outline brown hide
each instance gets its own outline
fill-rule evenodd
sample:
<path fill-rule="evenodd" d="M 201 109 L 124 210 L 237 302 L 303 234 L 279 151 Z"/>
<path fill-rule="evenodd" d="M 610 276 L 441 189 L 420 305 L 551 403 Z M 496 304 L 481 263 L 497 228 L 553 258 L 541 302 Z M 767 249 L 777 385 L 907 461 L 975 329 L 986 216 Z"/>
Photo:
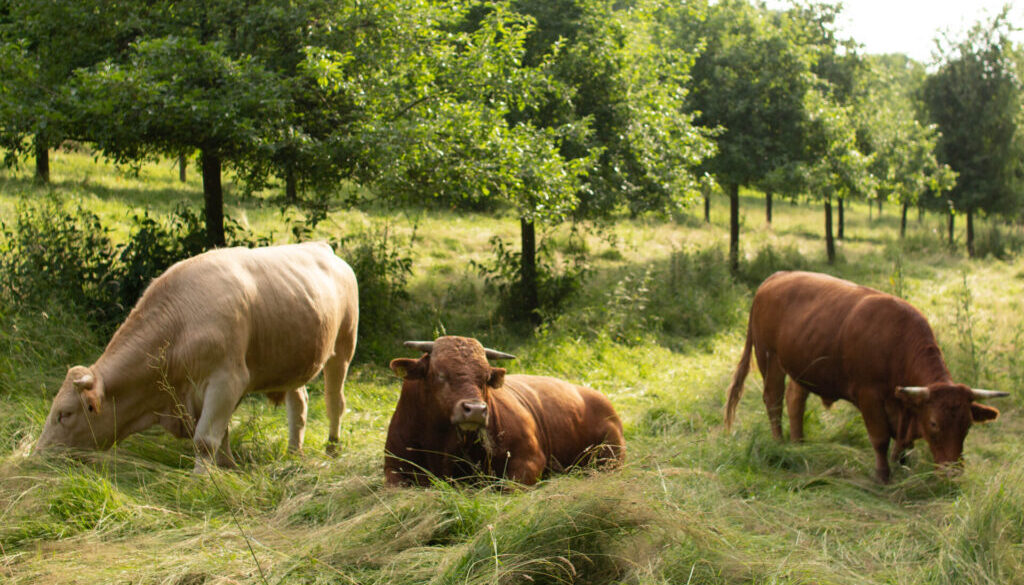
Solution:
<path fill-rule="evenodd" d="M 528 485 L 538 481 L 546 472 L 561 471 L 578 464 L 622 462 L 624 455 L 624 442 L 621 423 L 608 399 L 594 390 L 549 377 L 505 374 L 505 369 L 491 367 L 476 339 L 443 336 L 436 341 L 433 350 L 419 359 L 393 359 L 391 369 L 404 378 L 400 398 L 388 429 L 384 467 L 387 484 L 428 484 L 431 476 L 455 480 L 479 475 L 500 476 Z M 471 425 L 465 419 L 479 416 L 482 409 L 486 417 Z"/>
<path fill-rule="evenodd" d="M 826 404 L 840 399 L 852 402 L 861 412 L 876 455 L 876 471 L 880 480 L 888 482 L 890 471 L 887 455 L 891 438 L 897 440 L 892 458 L 897 459 L 918 438 L 925 438 L 937 463 L 944 464 L 959 461 L 970 423 L 992 420 L 999 415 L 995 409 L 975 403 L 971 388 L 953 382 L 931 329 L 924 316 L 909 303 L 885 293 L 822 274 L 802 272 L 779 272 L 765 280 L 755 294 L 749 318 L 746 346 L 729 390 L 726 417 L 727 427 L 733 422 L 752 350 L 764 380 L 764 399 L 775 438 L 782 439 L 781 415 L 784 396 L 789 410 L 791 439 L 801 441 L 804 406 L 808 393 L 819 395 Z M 900 387 L 921 387 L 922 391 L 910 396 Z M 789 377 L 788 389 L 783 383 Z"/>

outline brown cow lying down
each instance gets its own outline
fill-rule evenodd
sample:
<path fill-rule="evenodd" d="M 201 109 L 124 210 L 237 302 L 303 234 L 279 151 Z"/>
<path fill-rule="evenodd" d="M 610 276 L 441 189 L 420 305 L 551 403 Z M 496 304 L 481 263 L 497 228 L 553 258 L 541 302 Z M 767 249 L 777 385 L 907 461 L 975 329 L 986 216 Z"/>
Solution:
<path fill-rule="evenodd" d="M 850 400 L 861 412 L 876 455 L 876 471 L 879 481 L 888 482 L 891 473 L 887 457 L 890 439 L 895 439 L 893 460 L 899 459 L 918 437 L 926 439 L 937 465 L 959 462 L 970 424 L 997 419 L 998 410 L 975 402 L 982 399 L 1008 395 L 1002 392 L 975 389 L 953 382 L 931 329 L 924 316 L 909 303 L 885 293 L 822 274 L 803 272 L 779 272 L 766 279 L 756 292 L 751 309 L 745 347 L 729 390 L 725 419 L 727 428 L 733 421 L 748 370 L 752 346 L 764 381 L 764 400 L 775 439 L 781 439 L 782 400 L 786 398 L 792 440 L 802 441 L 804 407 L 809 392 L 819 395 L 827 406 L 838 399 Z M 783 384 L 787 374 L 790 379 L 787 389 Z"/>
<path fill-rule="evenodd" d="M 245 393 L 262 392 L 285 396 L 289 423 L 289 448 L 296 451 L 302 447 L 308 400 L 304 385 L 323 369 L 329 429 L 328 448 L 333 451 L 338 440 L 341 415 L 344 409 L 343 384 L 355 349 L 358 314 L 358 290 L 353 270 L 323 242 L 255 249 L 234 248 L 211 251 L 176 264 L 152 282 L 94 365 L 72 367 L 58 392 L 35 451 L 59 446 L 103 450 L 126 436 L 159 424 L 178 437 L 193 437 L 197 453 L 195 472 L 204 470 L 204 457 L 216 456 L 218 464 L 231 465 L 228 426 L 231 415 Z"/>
<path fill-rule="evenodd" d="M 433 342 L 406 342 L 406 346 L 425 352 L 420 359 L 399 358 L 392 361 L 389 367 L 404 379 L 401 394 L 388 429 L 384 467 L 387 484 L 428 484 L 430 476 L 457 479 L 482 473 L 505 477 L 527 485 L 536 483 L 544 473 L 589 463 L 619 463 L 625 458 L 622 425 L 609 400 L 597 391 L 546 376 L 507 375 L 504 368 L 491 367 L 487 359 L 515 359 L 511 355 L 486 349 L 475 339 L 460 337 L 442 337 Z"/>

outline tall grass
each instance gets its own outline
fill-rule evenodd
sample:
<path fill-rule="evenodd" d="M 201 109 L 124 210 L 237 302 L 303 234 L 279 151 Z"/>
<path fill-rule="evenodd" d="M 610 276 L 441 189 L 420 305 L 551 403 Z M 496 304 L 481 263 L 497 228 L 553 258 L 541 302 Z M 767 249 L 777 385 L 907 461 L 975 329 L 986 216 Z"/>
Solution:
<path fill-rule="evenodd" d="M 1024 262 L 1010 243 L 983 260 L 968 260 L 944 247 L 941 217 L 911 224 L 906 239 L 898 241 L 896 217 L 870 218 L 864 205 L 850 206 L 841 264 L 826 265 L 817 206 L 779 205 L 773 226 L 760 226 L 762 199 L 744 192 L 743 257 L 739 276 L 729 275 L 722 250 L 727 236 L 724 201 L 714 201 L 711 226 L 688 220 L 621 219 L 599 234 L 584 230 L 590 272 L 583 288 L 540 328 L 525 331 L 510 324 L 470 261 L 489 261 L 491 236 L 514 237 L 519 227 L 512 218 L 422 210 L 332 210 L 302 237 L 330 239 L 388 229 L 392 262 L 408 258 L 407 298 L 394 297 L 387 313 L 397 319 L 384 334 L 364 320 L 362 338 L 375 340 L 350 374 L 339 458 L 323 455 L 326 428 L 320 382 L 313 382 L 306 453 L 288 455 L 285 413 L 257 397 L 243 399 L 233 419 L 231 441 L 240 469 L 192 476 L 191 445 L 155 430 L 131 437 L 109 452 L 66 458 L 26 457 L 67 365 L 94 361 L 107 341 L 87 316 L 70 304 L 41 300 L 34 306 L 0 304 L 0 582 L 25 583 L 763 583 L 1024 583 L 1024 425 L 1022 421 Z M 773 442 L 754 373 L 733 434 L 721 429 L 723 393 L 739 355 L 752 291 L 765 276 L 782 269 L 824 270 L 901 296 L 922 309 L 934 327 L 955 379 L 1013 392 L 997 422 L 973 427 L 967 440 L 965 474 L 952 480 L 932 474 L 930 456 L 921 442 L 887 487 L 872 480 L 873 458 L 859 414 L 850 405 L 809 402 L 804 444 Z M 519 356 L 510 371 L 560 376 L 608 393 L 624 420 L 628 449 L 624 469 L 612 472 L 579 471 L 523 489 L 501 483 L 466 486 L 439 482 L 427 489 L 386 489 L 381 473 L 383 442 L 399 386 L 386 367 L 387 358 L 408 355 L 400 341 L 445 333 L 471 335 Z M 73 154 L 61 153 L 54 162 L 52 194 L 15 175 L 0 179 L 0 208 L 9 218 L 23 199 L 42 195 L 94 211 L 116 245 L 130 236 L 132 215 L 169 213 L 182 200 L 198 202 L 196 180 L 180 188 L 169 164 L 145 165 L 138 179 Z M 271 195 L 238 199 L 229 193 L 227 210 L 245 226 L 277 243 L 290 240 L 299 219 L 275 209 Z M 566 250 L 568 227 L 552 232 L 553 251 Z M 359 255 L 359 239 L 351 239 L 345 253 Z M 1015 233 L 1000 225 L 1005 243 Z"/>

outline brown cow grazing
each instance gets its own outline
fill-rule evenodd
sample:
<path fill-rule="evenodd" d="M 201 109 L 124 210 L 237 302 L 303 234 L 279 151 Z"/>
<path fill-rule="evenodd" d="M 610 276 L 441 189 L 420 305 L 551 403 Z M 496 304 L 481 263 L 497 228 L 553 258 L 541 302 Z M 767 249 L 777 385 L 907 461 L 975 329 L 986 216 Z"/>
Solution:
<path fill-rule="evenodd" d="M 358 317 L 358 290 L 353 270 L 323 242 L 255 249 L 233 248 L 211 251 L 176 264 L 152 282 L 94 365 L 71 367 L 59 391 L 35 448 L 37 452 L 58 446 L 102 450 L 128 435 L 159 424 L 178 437 L 193 437 L 197 452 L 195 472 L 205 469 L 204 458 L 215 456 L 218 464 L 231 465 L 228 426 L 231 415 L 244 394 L 256 392 L 284 395 L 289 423 L 289 449 L 299 451 L 303 442 L 307 408 L 305 384 L 323 370 L 329 427 L 328 451 L 336 449 L 344 404 L 343 385 L 355 348 Z"/>
<path fill-rule="evenodd" d="M 490 366 L 487 359 L 514 359 L 514 356 L 484 348 L 476 339 L 448 336 L 429 342 L 406 342 L 406 346 L 425 352 L 420 359 L 399 358 L 392 361 L 389 367 L 404 379 L 401 394 L 388 429 L 384 467 L 387 484 L 428 484 L 431 476 L 452 479 L 466 478 L 481 472 L 493 476 L 503 476 L 523 484 L 534 484 L 546 473 L 592 462 L 619 464 L 624 458 L 624 441 L 621 422 L 607 398 L 595 390 L 545 376 L 507 375 L 505 369 Z"/>
<path fill-rule="evenodd" d="M 819 395 L 826 406 L 839 399 L 851 401 L 862 414 L 876 457 L 876 471 L 879 481 L 888 482 L 891 468 L 887 459 L 890 439 L 895 439 L 894 462 L 919 438 L 925 438 L 937 464 L 946 465 L 960 461 L 965 438 L 972 423 L 997 419 L 999 411 L 975 401 L 1009 394 L 977 389 L 953 382 L 931 329 L 924 316 L 910 304 L 891 295 L 826 275 L 806 272 L 779 272 L 764 280 L 753 298 L 744 350 L 728 392 L 725 423 L 731 427 L 743 389 L 753 347 L 764 382 L 764 400 L 775 439 L 782 439 L 781 417 L 783 396 L 787 401 L 791 440 L 802 441 L 804 407 L 809 392 Z M 787 374 L 790 379 L 788 388 L 783 384 Z"/>

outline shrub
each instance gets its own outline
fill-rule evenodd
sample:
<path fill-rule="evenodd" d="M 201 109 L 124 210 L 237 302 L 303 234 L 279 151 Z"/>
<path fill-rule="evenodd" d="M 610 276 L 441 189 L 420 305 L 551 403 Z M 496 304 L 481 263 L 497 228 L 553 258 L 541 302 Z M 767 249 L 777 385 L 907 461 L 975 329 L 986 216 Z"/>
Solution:
<path fill-rule="evenodd" d="M 991 257 L 1001 260 L 1005 260 L 1018 253 L 1024 248 L 1024 236 L 1018 228 L 1011 227 L 1008 231 L 1001 230 L 998 224 L 994 223 L 987 228 L 979 229 L 974 243 L 976 256 L 980 258 Z"/>
<path fill-rule="evenodd" d="M 415 240 L 415 229 L 407 244 L 403 245 L 391 234 L 388 226 L 347 235 L 332 242 L 335 252 L 350 265 L 355 273 L 359 289 L 359 353 L 365 361 L 385 359 L 394 351 L 394 339 L 400 336 L 408 295 L 407 284 L 412 272 L 411 248 Z"/>
<path fill-rule="evenodd" d="M 124 312 L 117 302 L 118 290 L 115 267 L 117 251 L 106 228 L 102 226 L 98 216 L 84 209 L 66 210 L 55 202 L 49 201 L 38 206 L 19 205 L 14 224 L 0 223 L 3 241 L 0 252 L 0 290 L 14 303 L 39 307 L 69 303 L 81 308 L 97 323 L 107 323 L 120 317 Z"/>
<path fill-rule="evenodd" d="M 536 271 L 537 295 L 541 320 L 549 320 L 563 304 L 582 288 L 589 272 L 586 249 L 575 228 L 564 246 L 560 261 L 551 237 L 542 237 L 536 251 Z M 490 239 L 495 258 L 493 265 L 473 263 L 483 277 L 488 288 L 497 293 L 499 299 L 498 314 L 509 317 L 512 321 L 525 322 L 533 318 L 524 302 L 527 297 L 523 289 L 521 252 L 513 251 L 505 241 L 496 235 Z"/>
<path fill-rule="evenodd" d="M 114 265 L 121 305 L 127 312 L 136 302 L 150 282 L 175 263 L 201 253 L 206 250 L 206 231 L 203 217 L 198 211 L 185 205 L 179 205 L 172 214 L 163 219 L 151 217 L 148 212 L 132 217 L 133 224 L 129 240 L 120 250 Z M 234 246 L 266 245 L 267 240 L 255 238 L 234 220 L 225 217 L 225 234 L 228 244 Z"/>
<path fill-rule="evenodd" d="M 797 248 L 791 245 L 778 249 L 766 245 L 759 249 L 754 258 L 743 266 L 740 271 L 740 279 L 751 287 L 756 287 L 768 277 L 779 270 L 807 270 L 811 264 L 806 260 Z"/>
<path fill-rule="evenodd" d="M 0 246 L 0 290 L 16 304 L 41 307 L 68 304 L 85 311 L 89 319 L 107 333 L 112 332 L 123 320 L 150 282 L 173 264 L 203 251 L 206 238 L 205 228 L 200 213 L 184 205 L 178 207 L 173 214 L 164 220 L 151 217 L 148 212 L 134 216 L 127 243 L 116 246 L 96 214 L 81 208 L 68 210 L 53 200 L 40 205 L 21 205 L 13 225 L 0 224 L 3 242 Z M 226 217 L 225 231 L 230 245 L 248 245 L 262 243 L 235 222 Z"/>

